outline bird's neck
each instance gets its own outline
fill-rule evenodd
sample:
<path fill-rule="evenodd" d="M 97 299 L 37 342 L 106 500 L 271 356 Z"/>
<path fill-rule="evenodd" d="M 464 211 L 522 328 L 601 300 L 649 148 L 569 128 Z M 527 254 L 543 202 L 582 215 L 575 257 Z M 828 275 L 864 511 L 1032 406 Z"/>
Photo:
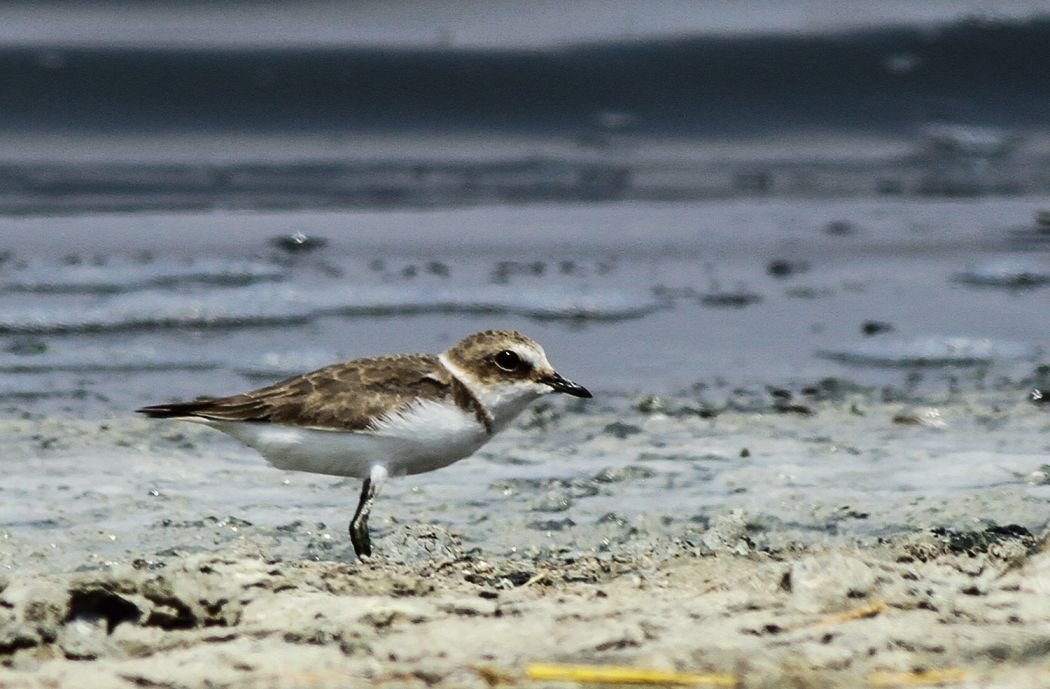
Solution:
<path fill-rule="evenodd" d="M 438 359 L 455 381 L 462 385 L 474 398 L 491 421 L 490 432 L 495 433 L 504 428 L 533 401 L 546 392 L 543 386 L 525 382 L 491 383 L 482 383 L 469 371 L 458 365 L 443 354 Z"/>

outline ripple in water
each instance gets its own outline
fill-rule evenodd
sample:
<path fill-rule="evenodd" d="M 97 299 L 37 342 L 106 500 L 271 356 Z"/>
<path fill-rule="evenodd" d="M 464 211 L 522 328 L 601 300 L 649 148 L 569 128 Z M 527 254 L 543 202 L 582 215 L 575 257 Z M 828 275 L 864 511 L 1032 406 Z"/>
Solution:
<path fill-rule="evenodd" d="M 231 328 L 303 323 L 324 316 L 363 316 L 444 313 L 474 313 L 524 316 L 541 320 L 576 320 L 609 321 L 641 317 L 666 306 L 666 302 L 646 292 L 633 293 L 612 289 L 598 291 L 564 288 L 486 286 L 484 290 L 473 288 L 425 288 L 400 285 L 323 285 L 307 287 L 263 284 L 206 292 L 181 292 L 150 290 L 119 294 L 86 305 L 70 300 L 49 304 L 46 309 L 31 300 L 15 305 L 0 316 L 0 334 L 59 334 L 116 332 L 170 328 Z"/>
<path fill-rule="evenodd" d="M 877 340 L 863 343 L 851 348 L 836 350 L 825 350 L 818 353 L 820 357 L 855 365 L 890 367 L 913 367 L 918 366 L 937 367 L 982 365 L 1004 360 L 1032 360 L 1040 355 L 1041 349 L 1033 345 L 985 338 L 930 336 L 905 340 Z"/>

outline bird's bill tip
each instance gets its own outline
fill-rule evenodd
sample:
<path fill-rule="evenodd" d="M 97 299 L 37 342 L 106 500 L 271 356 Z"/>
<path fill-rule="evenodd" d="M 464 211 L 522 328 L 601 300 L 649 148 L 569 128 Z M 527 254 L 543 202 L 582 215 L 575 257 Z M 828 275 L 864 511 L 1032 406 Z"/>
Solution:
<path fill-rule="evenodd" d="M 581 398 L 593 398 L 592 393 L 584 387 L 566 378 L 553 371 L 550 375 L 544 377 L 540 382 L 549 386 L 555 391 Z"/>

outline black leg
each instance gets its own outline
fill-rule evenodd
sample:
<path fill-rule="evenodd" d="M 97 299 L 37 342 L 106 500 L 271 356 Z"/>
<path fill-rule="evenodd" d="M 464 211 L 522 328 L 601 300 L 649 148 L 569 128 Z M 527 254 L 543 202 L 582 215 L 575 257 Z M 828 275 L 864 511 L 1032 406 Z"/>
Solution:
<path fill-rule="evenodd" d="M 367 523 L 368 518 L 375 495 L 371 478 L 364 478 L 360 498 L 354 515 L 349 525 L 349 532 L 356 555 L 360 558 L 372 555 Z"/>

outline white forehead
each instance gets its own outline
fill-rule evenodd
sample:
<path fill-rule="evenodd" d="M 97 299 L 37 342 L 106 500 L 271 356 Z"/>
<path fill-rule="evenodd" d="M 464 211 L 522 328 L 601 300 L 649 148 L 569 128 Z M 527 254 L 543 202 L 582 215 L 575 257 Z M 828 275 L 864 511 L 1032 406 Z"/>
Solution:
<path fill-rule="evenodd" d="M 518 341 L 511 341 L 501 348 L 515 352 L 523 360 L 529 363 L 534 368 L 548 363 L 544 350 L 538 343 L 525 343 Z"/>

